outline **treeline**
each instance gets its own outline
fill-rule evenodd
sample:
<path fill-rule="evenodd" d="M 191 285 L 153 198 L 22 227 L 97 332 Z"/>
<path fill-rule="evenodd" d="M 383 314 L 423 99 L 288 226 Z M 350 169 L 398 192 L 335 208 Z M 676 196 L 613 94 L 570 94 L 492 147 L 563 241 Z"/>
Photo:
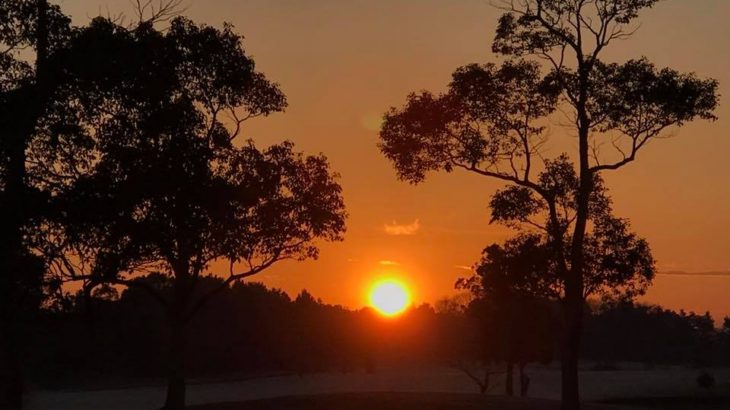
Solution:
<path fill-rule="evenodd" d="M 709 313 L 702 314 L 664 309 L 659 306 L 643 305 L 631 303 L 602 304 L 594 307 L 589 319 L 586 323 L 583 356 L 609 366 L 621 361 L 641 362 L 648 365 L 659 364 L 680 364 L 701 367 L 726 366 L 730 364 L 730 318 L 725 318 L 722 325 L 718 329 Z"/>
<path fill-rule="evenodd" d="M 303 290 L 294 300 L 282 291 L 254 283 L 231 285 L 208 305 L 190 323 L 185 351 L 186 370 L 191 377 L 212 377 L 220 375 L 256 375 L 277 373 L 304 374 L 316 372 L 377 372 L 379 367 L 397 364 L 430 364 L 450 366 L 488 362 L 497 367 L 508 358 L 499 356 L 510 351 L 499 348 L 509 338 L 491 331 L 478 316 L 478 304 L 465 305 L 454 300 L 415 307 L 398 318 L 386 319 L 370 309 L 353 310 L 327 304 Z M 164 346 L 171 334 L 163 322 L 165 311 L 141 288 L 130 288 L 118 294 L 114 288 L 103 288 L 91 295 L 78 294 L 64 305 L 42 311 L 27 328 L 28 379 L 35 385 L 52 387 L 162 377 L 168 362 Z M 730 321 L 726 320 L 723 328 L 715 329 L 711 316 L 672 312 L 657 307 L 625 303 L 596 305 L 587 316 L 583 358 L 609 367 L 624 360 L 649 364 L 730 365 Z M 543 352 L 528 361 L 545 363 L 558 358 L 557 329 L 552 328 L 531 341 L 532 348 Z M 162 276 L 153 275 L 142 279 L 163 291 L 169 287 Z M 219 285 L 220 279 L 205 277 L 201 289 Z M 513 323 L 513 329 L 532 329 L 530 323 Z"/>
<path fill-rule="evenodd" d="M 370 309 L 353 310 L 326 304 L 303 290 L 294 300 L 281 290 L 271 289 L 256 283 L 235 284 L 224 290 L 195 316 L 189 324 L 185 349 L 186 372 L 194 378 L 226 374 L 287 372 L 301 374 L 325 371 L 374 371 L 385 362 L 445 359 L 451 346 L 442 345 L 457 333 L 448 330 L 450 325 L 428 305 L 414 308 L 397 320 L 386 320 Z M 27 339 L 36 341 L 27 351 L 31 381 L 41 384 L 73 383 L 124 378 L 163 377 L 168 362 L 166 343 L 170 335 L 169 328 L 163 325 L 165 312 L 143 289 L 133 287 L 118 293 L 112 288 L 103 288 L 88 297 L 80 293 L 60 308 L 43 311 L 28 329 Z M 154 275 L 142 279 L 166 293 L 171 289 L 162 276 Z M 202 277 L 201 292 L 222 282 L 218 278 Z"/>

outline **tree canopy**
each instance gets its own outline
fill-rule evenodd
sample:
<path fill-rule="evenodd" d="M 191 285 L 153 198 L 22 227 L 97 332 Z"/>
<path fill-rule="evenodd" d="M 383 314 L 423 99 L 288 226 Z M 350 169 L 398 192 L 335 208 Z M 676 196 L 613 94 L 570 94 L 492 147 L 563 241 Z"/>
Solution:
<path fill-rule="evenodd" d="M 64 85 L 43 124 L 42 134 L 32 147 L 33 175 L 55 192 L 54 204 L 59 210 L 48 226 L 56 229 L 44 251 L 54 256 L 54 271 L 61 276 L 86 279 L 91 285 L 106 282 L 130 283 L 127 276 L 142 268 L 164 271 L 186 270 L 194 277 L 204 272 L 212 261 L 221 259 L 248 265 L 248 271 L 231 273 L 231 281 L 255 273 L 277 260 L 289 258 L 299 259 L 316 256 L 315 238 L 339 239 L 345 223 L 341 193 L 323 156 L 307 157 L 295 152 L 292 144 L 287 142 L 261 150 L 251 141 L 235 144 L 245 120 L 283 110 L 287 103 L 282 92 L 260 73 L 242 48 L 240 36 L 228 25 L 221 29 L 197 25 L 186 19 L 176 17 L 164 34 L 145 24 L 129 29 L 99 17 L 75 36 L 64 50 L 53 55 L 49 65 Z"/>
<path fill-rule="evenodd" d="M 220 28 L 195 23 L 183 17 L 168 18 L 166 9 L 152 10 L 153 17 L 127 26 L 112 18 L 95 18 L 85 27 L 68 28 L 56 45 L 56 34 L 43 37 L 54 45 L 44 48 L 42 75 L 28 81 L 31 87 L 43 83 L 42 91 L 29 94 L 33 101 L 43 100 L 25 124 L 17 118 L 6 118 L 23 129 L 14 160 L 22 174 L 24 191 L 35 192 L 42 211 L 32 215 L 34 229 L 28 230 L 26 242 L 47 265 L 45 272 L 60 294 L 64 281 L 82 281 L 87 296 L 97 286 L 121 285 L 144 289 L 167 308 L 170 327 L 171 380 L 167 408 L 180 408 L 184 403 L 183 346 L 184 326 L 207 301 L 237 281 L 257 274 L 280 260 L 317 258 L 317 240 L 341 240 L 346 216 L 341 188 L 324 155 L 303 155 L 287 141 L 261 149 L 243 135 L 245 121 L 283 111 L 288 103 L 279 86 L 266 78 L 243 48 L 242 38 L 229 23 Z M 11 41 L 34 29 L 22 26 L 23 6 L 14 5 L 10 28 L 2 33 Z M 151 272 L 169 277 L 175 292 L 167 293 L 136 277 Z M 218 287 L 198 289 L 202 276 L 216 273 L 224 278 Z M 25 3 L 27 14 L 50 17 Z M 13 66 L 18 74 L 31 68 L 20 61 Z M 163 29 L 157 26 L 162 17 L 170 25 Z"/>
<path fill-rule="evenodd" d="M 667 68 L 658 68 L 644 58 L 615 63 L 602 61 L 602 52 L 613 42 L 630 37 L 635 31 L 632 24 L 642 10 L 653 6 L 658 0 L 505 0 L 496 3 L 504 12 L 498 23 L 491 49 L 506 59 L 502 64 L 470 65 L 456 69 L 446 93 L 436 95 L 428 91 L 409 95 L 403 107 L 390 109 L 385 115 L 381 130 L 379 147 L 384 155 L 393 162 L 399 177 L 412 183 L 422 182 L 429 172 L 461 169 L 506 182 L 512 186 L 495 197 L 496 201 L 515 206 L 496 210 L 510 221 L 529 223 L 525 218 L 542 211 L 546 234 L 563 288 L 563 307 L 566 334 L 563 355 L 563 398 L 565 409 L 579 409 L 578 354 L 585 296 L 592 291 L 589 277 L 597 269 L 589 253 L 597 251 L 596 238 L 609 232 L 614 240 L 638 251 L 640 243 L 626 231 L 625 222 L 605 216 L 595 218 L 596 191 L 602 191 L 600 172 L 618 169 L 634 161 L 641 150 L 667 130 L 695 119 L 714 120 L 718 100 L 717 81 Z M 546 126 L 556 121 L 577 138 L 576 152 L 548 157 L 544 146 L 551 137 Z M 648 265 L 639 251 L 628 265 Z M 574 209 L 573 217 L 560 216 L 558 207 Z M 571 190 L 564 194 L 552 192 L 550 188 Z"/>

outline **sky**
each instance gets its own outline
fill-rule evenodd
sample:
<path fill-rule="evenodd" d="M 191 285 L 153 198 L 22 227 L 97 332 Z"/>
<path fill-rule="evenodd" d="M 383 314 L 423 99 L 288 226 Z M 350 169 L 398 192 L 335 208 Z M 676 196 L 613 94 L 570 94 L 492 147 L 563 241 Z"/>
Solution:
<path fill-rule="evenodd" d="M 185 15 L 200 23 L 218 26 L 230 21 L 245 38 L 244 47 L 268 78 L 280 84 L 290 103 L 286 112 L 250 123 L 244 134 L 262 147 L 288 138 L 304 153 L 326 153 L 333 169 L 339 173 L 349 215 L 344 242 L 322 244 L 318 261 L 283 262 L 254 279 L 294 294 L 305 288 L 326 302 L 358 308 L 366 303 L 368 286 L 380 278 L 395 277 L 409 284 L 415 303 L 432 302 L 454 293 L 454 280 L 467 275 L 486 245 L 506 239 L 512 231 L 489 223 L 488 198 L 502 184 L 483 177 L 459 172 L 430 175 L 422 185 L 414 186 L 398 181 L 392 166 L 377 150 L 379 120 L 389 107 L 402 105 L 408 93 L 421 90 L 444 91 L 452 72 L 460 65 L 501 61 L 490 51 L 499 12 L 485 0 L 187 0 Z M 676 309 L 712 312 L 716 316 L 730 315 L 730 275 L 709 275 L 704 272 L 730 272 L 730 107 L 721 99 L 717 122 L 696 122 L 671 132 L 671 137 L 650 143 L 634 163 L 606 177 L 617 215 L 631 219 L 633 229 L 650 242 L 660 272 L 682 272 L 686 274 L 659 275 L 643 300 Z M 725 21 L 730 12 L 730 0 L 667 0 L 640 15 L 641 28 L 631 39 L 612 44 L 603 57 L 612 63 L 645 56 L 657 65 L 718 79 L 722 95 L 730 85 L 730 25 Z M 131 13 L 129 0 L 57 0 L 79 25 L 100 14 Z M 556 143 L 547 147 L 552 156 L 574 145 L 567 130 L 555 125 L 550 129 Z"/>

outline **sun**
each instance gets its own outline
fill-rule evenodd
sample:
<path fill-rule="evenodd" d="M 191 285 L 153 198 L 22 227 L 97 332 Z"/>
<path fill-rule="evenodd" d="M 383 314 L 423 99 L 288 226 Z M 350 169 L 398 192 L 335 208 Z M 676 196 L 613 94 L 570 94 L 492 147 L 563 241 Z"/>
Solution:
<path fill-rule="evenodd" d="M 386 316 L 395 316 L 405 311 L 411 302 L 411 298 L 409 290 L 402 282 L 392 279 L 386 279 L 377 282 L 372 286 L 369 295 L 369 304 L 382 314 Z"/>

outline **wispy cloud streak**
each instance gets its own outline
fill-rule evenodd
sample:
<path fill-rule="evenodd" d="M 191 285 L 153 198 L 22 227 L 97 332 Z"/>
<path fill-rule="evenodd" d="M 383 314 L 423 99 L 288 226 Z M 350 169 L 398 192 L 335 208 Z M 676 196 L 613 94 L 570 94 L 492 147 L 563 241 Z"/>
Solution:
<path fill-rule="evenodd" d="M 386 234 L 398 236 L 403 235 L 415 235 L 419 231 L 420 227 L 420 223 L 417 218 L 415 221 L 409 224 L 399 224 L 394 221 L 390 224 L 385 224 L 383 227 Z"/>

